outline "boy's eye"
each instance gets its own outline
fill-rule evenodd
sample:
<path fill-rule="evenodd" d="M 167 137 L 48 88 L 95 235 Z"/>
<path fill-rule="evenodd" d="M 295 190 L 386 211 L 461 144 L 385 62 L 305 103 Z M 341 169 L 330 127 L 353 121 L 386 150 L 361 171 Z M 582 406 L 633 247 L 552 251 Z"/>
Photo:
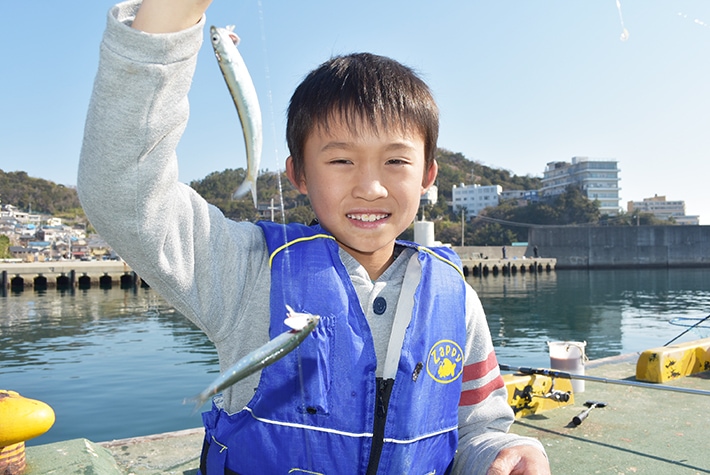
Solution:
<path fill-rule="evenodd" d="M 344 158 L 337 158 L 329 160 L 329 163 L 334 164 L 346 164 L 353 163 L 349 160 Z"/>
<path fill-rule="evenodd" d="M 410 162 L 403 158 L 392 158 L 387 161 L 387 164 L 398 165 L 404 165 Z"/>

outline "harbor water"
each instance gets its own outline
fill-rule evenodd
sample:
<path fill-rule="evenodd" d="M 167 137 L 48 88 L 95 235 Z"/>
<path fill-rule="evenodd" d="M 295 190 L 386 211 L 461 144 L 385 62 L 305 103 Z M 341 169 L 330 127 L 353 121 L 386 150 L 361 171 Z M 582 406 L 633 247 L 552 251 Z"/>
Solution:
<path fill-rule="evenodd" d="M 127 290 L 115 288 L 109 290 L 39 291 L 8 292 L 0 297 L 0 389 L 9 389 L 50 404 L 56 413 L 56 423 L 48 433 L 28 442 L 28 446 L 82 437 L 98 442 L 201 426 L 200 414 L 193 414 L 193 405 L 183 405 L 183 400 L 199 392 L 219 374 L 216 352 L 205 336 L 152 290 L 140 288 Z M 560 271 L 467 278 L 483 302 L 499 361 L 512 366 L 549 367 L 548 341 L 585 341 L 587 356 L 592 359 L 631 353 L 663 345 L 687 329 L 669 323 L 675 317 L 702 318 L 710 314 L 710 269 L 667 269 L 659 270 Z M 689 341 L 703 335 L 701 330 L 691 330 L 676 341 Z"/>

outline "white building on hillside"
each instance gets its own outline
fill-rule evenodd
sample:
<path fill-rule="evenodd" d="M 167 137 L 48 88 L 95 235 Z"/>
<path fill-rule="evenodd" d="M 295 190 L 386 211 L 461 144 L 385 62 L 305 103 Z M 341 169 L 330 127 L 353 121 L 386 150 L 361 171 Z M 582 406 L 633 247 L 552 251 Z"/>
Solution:
<path fill-rule="evenodd" d="M 666 220 L 673 218 L 678 224 L 689 225 L 699 225 L 699 216 L 687 216 L 685 210 L 685 202 L 681 200 L 667 201 L 665 196 L 656 196 L 649 198 L 644 198 L 643 201 L 629 201 L 627 204 L 627 210 L 630 214 L 637 210 L 641 212 L 653 214 L 655 218 Z"/>
<path fill-rule="evenodd" d="M 571 162 L 548 162 L 543 175 L 541 193 L 544 197 L 556 196 L 564 193 L 569 186 L 576 186 L 591 200 L 598 200 L 600 204 L 600 210 L 602 214 L 617 215 L 620 209 L 619 186 L 619 174 L 618 161 L 609 159 L 605 160 L 592 160 L 587 157 L 573 157 Z"/>
<path fill-rule="evenodd" d="M 467 185 L 462 184 L 452 186 L 452 205 L 455 211 L 460 212 L 464 208 L 467 219 L 478 215 L 485 208 L 491 206 L 497 206 L 500 201 L 500 196 L 503 188 L 499 185 L 482 186 L 477 184 Z"/>
<path fill-rule="evenodd" d="M 420 205 L 435 205 L 438 201 L 438 189 L 437 185 L 433 185 L 420 197 Z"/>

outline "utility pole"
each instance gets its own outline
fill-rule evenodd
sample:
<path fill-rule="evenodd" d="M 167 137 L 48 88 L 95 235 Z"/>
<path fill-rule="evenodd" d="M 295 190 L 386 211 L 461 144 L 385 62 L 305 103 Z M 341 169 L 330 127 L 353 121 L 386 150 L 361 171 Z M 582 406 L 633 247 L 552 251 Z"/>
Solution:
<path fill-rule="evenodd" d="M 277 208 L 274 205 L 274 198 L 271 198 L 270 202 L 270 206 L 269 208 L 271 216 L 271 221 L 274 222 L 275 216 L 275 214 L 274 213 Z"/>
<path fill-rule="evenodd" d="M 461 239 L 461 244 L 462 248 L 464 246 L 465 228 L 465 215 L 464 217 L 465 212 L 465 208 L 463 206 L 462 208 L 462 213 L 461 218 L 462 222 Z"/>

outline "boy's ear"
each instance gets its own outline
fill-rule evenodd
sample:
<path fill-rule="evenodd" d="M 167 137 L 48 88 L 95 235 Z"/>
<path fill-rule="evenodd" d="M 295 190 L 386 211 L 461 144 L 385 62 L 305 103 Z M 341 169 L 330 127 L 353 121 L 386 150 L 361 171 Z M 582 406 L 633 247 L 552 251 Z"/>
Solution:
<path fill-rule="evenodd" d="M 422 189 L 421 193 L 422 195 L 427 192 L 434 183 L 436 179 L 438 172 L 438 164 L 436 160 L 434 160 L 429 168 L 425 172 L 422 185 Z"/>
<path fill-rule="evenodd" d="M 294 187 L 302 194 L 307 195 L 307 189 L 305 181 L 302 177 L 297 176 L 294 168 L 292 155 L 286 159 L 286 173 L 289 180 Z"/>

